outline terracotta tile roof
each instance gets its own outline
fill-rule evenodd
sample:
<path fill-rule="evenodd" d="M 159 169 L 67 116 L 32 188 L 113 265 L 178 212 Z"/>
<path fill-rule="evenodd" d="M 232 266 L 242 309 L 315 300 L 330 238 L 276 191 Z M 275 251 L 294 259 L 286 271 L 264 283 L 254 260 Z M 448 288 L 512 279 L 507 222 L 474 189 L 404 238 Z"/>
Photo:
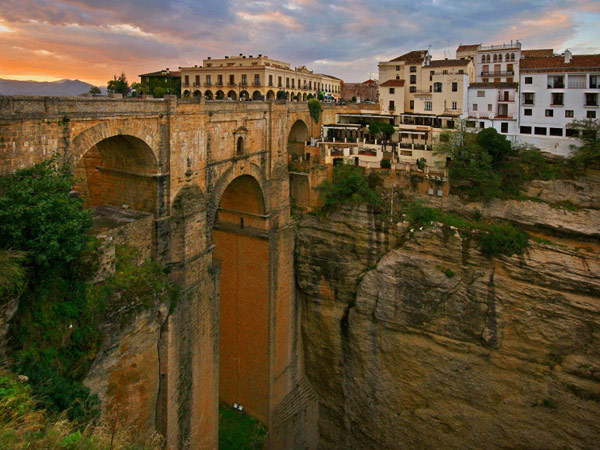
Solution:
<path fill-rule="evenodd" d="M 456 51 L 457 52 L 476 51 L 478 48 L 480 44 L 472 44 L 466 45 L 460 44 Z"/>
<path fill-rule="evenodd" d="M 392 79 L 394 80 L 389 80 L 381 84 L 380 86 L 385 87 L 404 86 L 405 82 L 405 80 L 398 80 Z"/>
<path fill-rule="evenodd" d="M 553 49 L 530 49 L 528 50 L 522 50 L 521 54 L 524 58 L 535 57 L 550 57 L 554 56 L 554 52 Z"/>
<path fill-rule="evenodd" d="M 519 66 L 520 71 L 525 72 L 533 72 L 537 71 L 552 72 L 559 72 L 580 71 L 584 69 L 600 69 L 600 54 L 590 54 L 586 55 L 573 55 L 570 62 L 566 64 L 564 56 L 542 57 L 537 57 L 525 58 L 520 61 Z"/>
<path fill-rule="evenodd" d="M 471 61 L 470 59 L 445 59 L 443 60 L 433 60 L 429 62 L 429 66 L 427 67 L 443 67 L 460 66 L 464 66 L 468 65 Z"/>
<path fill-rule="evenodd" d="M 362 84 L 377 84 L 377 81 L 370 79 L 368 80 L 363 82 Z"/>
<path fill-rule="evenodd" d="M 392 61 L 403 61 L 409 63 L 420 63 L 424 60 L 427 50 L 416 50 L 404 54 L 398 57 L 391 60 Z"/>
<path fill-rule="evenodd" d="M 474 82 L 469 85 L 470 88 L 491 89 L 498 89 L 496 88 L 504 89 L 508 89 L 512 88 L 517 89 L 518 87 L 518 82 Z"/>

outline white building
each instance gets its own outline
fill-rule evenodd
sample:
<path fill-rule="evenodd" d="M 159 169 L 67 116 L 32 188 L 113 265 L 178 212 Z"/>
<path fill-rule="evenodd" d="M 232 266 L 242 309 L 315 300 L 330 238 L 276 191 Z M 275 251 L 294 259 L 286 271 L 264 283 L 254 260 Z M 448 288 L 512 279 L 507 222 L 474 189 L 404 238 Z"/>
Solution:
<path fill-rule="evenodd" d="M 477 82 L 469 85 L 468 100 L 468 115 L 467 126 L 475 129 L 494 128 L 500 133 L 506 135 L 508 139 L 514 142 L 518 133 L 518 120 L 519 108 L 518 83 L 514 82 L 487 83 Z"/>
<path fill-rule="evenodd" d="M 518 80 L 519 74 L 519 64 L 521 57 L 521 44 L 518 40 L 509 44 L 493 45 L 479 45 L 475 59 L 476 79 L 477 82 L 512 82 Z"/>
<path fill-rule="evenodd" d="M 521 59 L 520 68 L 520 89 L 519 140 L 535 145 L 544 151 L 565 155 L 570 153 L 570 145 L 577 144 L 575 140 L 567 138 L 577 133 L 568 126 L 574 119 L 598 119 L 600 115 L 599 107 L 600 85 L 600 55 L 573 55 L 567 50 L 563 55 L 548 57 L 533 57 Z"/>

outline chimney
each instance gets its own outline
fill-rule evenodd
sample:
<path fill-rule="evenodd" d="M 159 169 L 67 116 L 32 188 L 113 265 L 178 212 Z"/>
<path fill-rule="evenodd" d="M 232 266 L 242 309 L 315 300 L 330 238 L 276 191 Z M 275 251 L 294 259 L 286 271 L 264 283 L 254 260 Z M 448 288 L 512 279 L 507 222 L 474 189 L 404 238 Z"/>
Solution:
<path fill-rule="evenodd" d="M 240 57 L 243 56 L 243 53 L 240 53 L 239 55 Z"/>
<path fill-rule="evenodd" d="M 206 58 L 209 60 L 211 60 L 212 57 L 210 56 Z"/>
<path fill-rule="evenodd" d="M 225 59 L 229 59 L 229 56 L 225 56 Z"/>
<path fill-rule="evenodd" d="M 259 58 L 262 57 L 262 54 L 259 54 L 258 56 Z"/>
<path fill-rule="evenodd" d="M 565 63 L 570 63 L 572 58 L 572 54 L 567 48 L 564 53 L 564 59 Z"/>
<path fill-rule="evenodd" d="M 427 53 L 425 56 L 423 64 L 423 66 L 429 66 L 432 58 L 431 54 Z"/>

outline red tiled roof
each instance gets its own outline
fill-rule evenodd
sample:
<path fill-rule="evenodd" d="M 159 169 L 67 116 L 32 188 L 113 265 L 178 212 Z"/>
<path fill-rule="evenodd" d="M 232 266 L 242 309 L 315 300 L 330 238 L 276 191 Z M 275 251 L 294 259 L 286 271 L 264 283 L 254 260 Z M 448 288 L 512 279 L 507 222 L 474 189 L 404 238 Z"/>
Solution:
<path fill-rule="evenodd" d="M 424 60 L 427 50 L 416 50 L 404 54 L 398 57 L 391 60 L 392 61 L 403 61 L 409 63 L 420 63 Z"/>
<path fill-rule="evenodd" d="M 472 44 L 466 45 L 460 44 L 456 51 L 457 52 L 476 51 L 478 48 L 480 44 Z"/>
<path fill-rule="evenodd" d="M 583 69 L 600 69 L 600 54 L 589 54 L 587 55 L 573 55 L 569 63 L 565 63 L 565 56 L 541 57 L 537 57 L 525 58 L 520 61 L 519 66 L 520 71 L 524 72 L 547 71 L 563 72 L 574 71 L 579 71 Z"/>
<path fill-rule="evenodd" d="M 404 86 L 405 82 L 405 80 L 398 80 L 392 79 L 394 80 L 389 80 L 381 84 L 380 86 L 385 87 Z"/>
<path fill-rule="evenodd" d="M 430 61 L 428 66 L 431 67 L 441 67 L 460 66 L 464 66 L 468 65 L 471 61 L 470 59 L 445 59 L 443 60 L 434 60 Z"/>
<path fill-rule="evenodd" d="M 527 50 L 522 50 L 522 51 L 521 55 L 525 58 L 534 57 L 550 57 L 554 56 L 554 52 L 553 49 L 531 49 Z"/>
<path fill-rule="evenodd" d="M 470 88 L 492 89 L 496 89 L 498 88 L 503 89 L 518 88 L 518 82 L 474 82 L 469 85 Z"/>
<path fill-rule="evenodd" d="M 368 80 L 363 82 L 362 84 L 376 84 L 378 83 L 374 80 L 370 79 Z"/>

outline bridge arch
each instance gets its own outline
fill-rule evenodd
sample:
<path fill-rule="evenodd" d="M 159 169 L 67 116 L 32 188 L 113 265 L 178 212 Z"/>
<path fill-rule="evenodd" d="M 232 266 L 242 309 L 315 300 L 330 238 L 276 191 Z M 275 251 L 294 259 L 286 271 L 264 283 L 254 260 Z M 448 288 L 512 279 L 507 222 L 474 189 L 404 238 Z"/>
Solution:
<path fill-rule="evenodd" d="M 229 405 L 240 404 L 249 413 L 264 423 L 268 423 L 270 401 L 269 397 L 270 383 L 269 374 L 270 360 L 269 342 L 270 318 L 270 247 L 264 190 L 259 180 L 249 173 L 239 173 L 223 177 L 225 188 L 221 190 L 212 230 L 214 247 L 213 256 L 220 266 L 219 301 L 219 400 Z"/>
<path fill-rule="evenodd" d="M 108 205 L 121 208 L 125 205 L 134 210 L 157 214 L 157 186 L 158 162 L 151 148 L 140 138 L 124 134 L 119 134 L 99 141 L 85 152 L 79 160 L 75 170 L 75 175 L 78 180 L 75 190 L 81 193 L 85 206 L 94 208 L 103 205 Z"/>
<path fill-rule="evenodd" d="M 299 157 L 303 156 L 305 147 L 305 143 L 309 140 L 310 136 L 309 129 L 305 121 L 301 119 L 297 119 L 291 127 L 287 137 L 287 148 L 288 154 Z"/>

